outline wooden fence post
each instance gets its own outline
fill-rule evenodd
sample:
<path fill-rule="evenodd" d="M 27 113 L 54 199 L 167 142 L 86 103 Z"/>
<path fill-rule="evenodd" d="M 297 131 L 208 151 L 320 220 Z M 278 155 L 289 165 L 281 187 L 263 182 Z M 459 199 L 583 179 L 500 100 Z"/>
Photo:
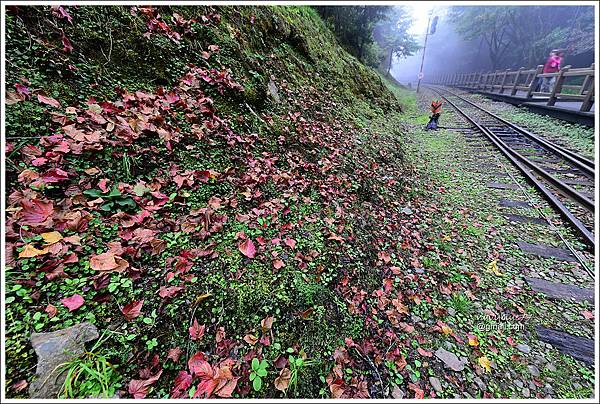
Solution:
<path fill-rule="evenodd" d="M 501 82 L 499 94 L 503 94 L 504 90 L 504 86 L 506 81 L 507 75 L 510 70 L 511 69 L 506 69 L 503 73 L 502 80 Z"/>
<path fill-rule="evenodd" d="M 560 94 L 565 78 L 564 73 L 568 71 L 571 66 L 569 65 L 561 69 L 560 70 L 557 77 L 552 90 L 551 94 L 547 103 L 547 106 L 554 106 L 556 102 L 557 99 L 556 94 Z"/>
<path fill-rule="evenodd" d="M 594 93 L 595 89 L 594 84 L 594 80 L 591 80 L 590 88 L 589 89 L 583 100 L 580 110 L 581 111 L 585 112 L 589 112 L 591 109 L 592 103 L 593 105 L 592 97 L 594 97 Z"/>
<path fill-rule="evenodd" d="M 517 89 L 518 84 L 521 74 L 524 69 L 524 67 L 520 67 L 515 76 L 511 93 L 511 96 L 515 96 Z"/>
<path fill-rule="evenodd" d="M 590 79 L 593 84 L 593 76 L 594 75 L 590 74 L 585 77 L 585 78 L 580 90 L 579 94 L 582 95 L 584 94 L 587 87 L 590 83 Z M 590 68 L 594 73 L 595 63 L 592 63 L 590 67 Z"/>
<path fill-rule="evenodd" d="M 543 70 L 543 65 L 538 65 L 536 71 L 533 76 L 529 84 L 529 88 L 527 92 L 526 98 L 532 98 L 532 93 L 533 93 L 537 83 L 537 79 L 539 74 L 542 74 Z"/>

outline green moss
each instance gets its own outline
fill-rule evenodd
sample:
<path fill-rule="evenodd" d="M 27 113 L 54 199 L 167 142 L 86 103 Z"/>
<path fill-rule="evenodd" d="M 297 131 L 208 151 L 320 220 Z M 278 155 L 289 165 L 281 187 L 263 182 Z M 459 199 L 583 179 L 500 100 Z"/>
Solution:
<path fill-rule="evenodd" d="M 349 272 L 356 274 L 356 280 L 369 294 L 381 286 L 381 270 L 373 266 L 371 226 L 379 225 L 373 218 L 366 224 L 350 215 L 339 230 L 322 219 L 335 217 L 335 206 L 348 203 L 347 211 L 365 211 L 364 203 L 398 200 L 403 184 L 385 185 L 388 173 L 378 172 L 372 178 L 348 179 L 364 163 L 373 166 L 388 163 L 397 174 L 403 171 L 401 100 L 409 104 L 410 99 L 339 47 L 336 39 L 311 7 L 161 7 L 160 13 L 167 22 L 175 12 L 189 19 L 212 11 L 221 13 L 222 23 L 211 27 L 196 23 L 178 44 L 157 33 L 145 38 L 146 24 L 140 15 L 131 15 L 129 7 L 82 7 L 68 9 L 75 22 L 53 21 L 48 7 L 21 7 L 20 14 L 7 16 L 7 60 L 13 68 L 6 71 L 9 88 L 25 76 L 31 87 L 59 100 L 63 107 L 80 104 L 94 96 L 98 102 L 119 100 L 119 88 L 143 92 L 171 86 L 184 72 L 188 63 L 213 68 L 226 67 L 244 88 L 243 94 L 219 93 L 208 85 L 205 92 L 213 99 L 216 113 L 238 135 L 256 134 L 255 144 L 230 146 L 217 136 L 195 137 L 181 110 L 172 120 L 184 140 L 169 152 L 162 141 L 142 135 L 130 148 L 105 147 L 102 151 L 65 158 L 65 166 L 77 174 L 91 167 L 101 168 L 103 178 L 134 185 L 137 181 L 153 182 L 177 163 L 180 171 L 212 169 L 223 175 L 197 186 L 178 189 L 170 180 L 160 184 L 160 192 L 170 196 L 156 237 L 166 242 L 165 250 L 154 256 L 144 249 L 130 259 L 143 276 L 131 281 L 126 274 L 112 274 L 109 280 L 111 302 L 95 302 L 106 290 L 95 290 L 87 256 L 107 251 L 107 243 L 121 239 L 120 228 L 106 223 L 107 215 L 95 214 L 87 230 L 83 231 L 79 263 L 66 265 L 69 282 L 44 282 L 35 259 L 18 261 L 18 270 L 7 268 L 7 297 L 13 299 L 7 310 L 8 385 L 22 379 L 31 380 L 36 358 L 27 341 L 29 330 L 50 331 L 87 320 L 102 328 L 113 327 L 117 309 L 134 300 L 144 299 L 144 317 L 117 325 L 119 337 L 106 342 L 126 381 L 139 376 L 131 357 L 179 346 L 188 340 L 191 313 L 210 330 L 203 341 L 190 344 L 189 351 L 204 349 L 214 341 L 214 326 L 224 326 L 228 337 L 241 341 L 246 333 L 260 334 L 260 321 L 269 314 L 275 317 L 275 338 L 283 347 L 298 346 L 317 362 L 299 380 L 298 397 L 323 397 L 321 377 L 330 370 L 332 352 L 344 342 L 343 337 L 359 338 L 365 335 L 365 317 L 351 313 L 335 285 Z M 288 116 L 297 112 L 317 123 L 346 128 L 347 141 L 334 171 L 352 198 L 328 200 L 322 195 L 323 173 L 294 171 L 293 176 L 310 182 L 300 195 L 288 196 L 272 178 L 260 183 L 261 200 L 249 200 L 239 195 L 245 160 L 277 156 L 276 167 L 291 170 L 294 162 L 282 157 L 286 151 L 320 167 L 333 149 L 301 143 Z M 20 147 L 59 128 L 35 98 L 7 106 L 7 138 L 15 143 L 15 152 L 7 157 L 18 157 Z M 269 258 L 249 260 L 238 251 L 238 231 L 253 239 L 263 237 L 267 242 L 282 235 L 280 225 L 289 222 L 296 226 L 286 235 L 298 241 L 295 249 L 271 247 L 286 262 L 284 267 L 275 271 Z M 183 231 L 179 223 L 194 209 L 205 207 L 212 196 L 224 201 L 219 213 L 228 215 L 222 229 L 205 238 Z M 157 296 L 159 287 L 184 285 L 180 278 L 165 280 L 179 254 L 187 250 L 206 247 L 214 242 L 216 257 L 193 260 L 185 290 L 170 300 Z M 69 294 L 80 292 L 86 300 L 85 310 L 69 313 L 65 307 L 51 320 L 29 296 L 34 289 L 16 284 L 16 280 L 32 275 L 45 300 L 56 303 Z M 277 198 L 290 209 L 274 226 L 272 217 L 261 217 L 261 223 L 238 222 L 236 214 L 243 214 Z M 280 104 L 266 97 L 266 86 L 272 76 L 280 86 Z M 164 377 L 150 394 L 162 398 L 170 392 L 172 378 Z M 64 29 L 76 50 L 68 54 L 62 52 L 58 27 Z M 16 173 L 28 165 L 15 161 L 7 176 L 15 185 Z M 329 232 L 344 232 L 348 240 L 341 246 L 329 238 Z M 215 44 L 221 49 L 206 61 L 200 52 Z M 322 111 L 318 101 L 335 101 L 335 108 Z M 249 348 L 243 341 L 237 352 L 241 358 Z M 168 361 L 164 368 L 176 372 L 181 367 Z M 201 304 L 195 304 L 199 295 L 211 293 Z M 20 144 L 18 136 L 35 137 Z M 272 396 L 279 394 L 273 389 L 264 394 Z M 295 259 L 298 253 L 311 259 Z M 99 178 L 89 180 L 95 188 Z M 235 197 L 239 204 L 226 204 Z"/>

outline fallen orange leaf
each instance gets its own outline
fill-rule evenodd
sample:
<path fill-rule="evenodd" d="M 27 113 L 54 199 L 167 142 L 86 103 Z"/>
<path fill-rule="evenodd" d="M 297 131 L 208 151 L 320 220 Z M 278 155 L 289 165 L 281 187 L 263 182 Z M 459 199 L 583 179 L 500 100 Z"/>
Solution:
<path fill-rule="evenodd" d="M 36 248 L 32 245 L 30 244 L 26 244 L 24 248 L 19 254 L 18 258 L 30 258 L 34 257 L 48 253 L 48 249 L 49 248 L 45 247 L 41 250 L 40 250 Z"/>
<path fill-rule="evenodd" d="M 57 231 L 53 231 L 51 232 L 41 233 L 41 235 L 46 244 L 50 245 L 54 244 L 63 239 L 63 236 Z"/>

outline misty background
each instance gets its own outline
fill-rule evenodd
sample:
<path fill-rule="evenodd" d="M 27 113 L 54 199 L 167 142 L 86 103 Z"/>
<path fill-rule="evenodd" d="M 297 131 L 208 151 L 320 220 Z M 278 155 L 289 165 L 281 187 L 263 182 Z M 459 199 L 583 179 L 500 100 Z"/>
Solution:
<path fill-rule="evenodd" d="M 421 48 L 409 57 L 394 57 L 389 74 L 402 83 L 416 84 L 422 56 L 429 13 L 438 17 L 436 32 L 428 36 L 423 71 L 425 81 L 441 74 L 525 68 L 530 68 L 544 63 L 550 50 L 557 48 L 566 49 L 563 66 L 568 65 L 575 67 L 588 67 L 595 61 L 594 44 L 594 6 L 573 6 L 424 6 L 413 8 L 407 7 L 406 11 L 412 12 L 413 25 L 409 31 Z"/>

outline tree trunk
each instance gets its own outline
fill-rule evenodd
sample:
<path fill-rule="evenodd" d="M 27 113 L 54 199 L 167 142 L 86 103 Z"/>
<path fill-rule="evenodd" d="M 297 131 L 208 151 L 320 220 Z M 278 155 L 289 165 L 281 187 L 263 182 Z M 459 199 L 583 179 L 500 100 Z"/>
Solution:
<path fill-rule="evenodd" d="M 393 48 L 390 48 L 389 59 L 389 61 L 387 71 L 387 76 L 391 75 L 390 74 L 390 71 L 392 66 L 393 54 Z"/>

